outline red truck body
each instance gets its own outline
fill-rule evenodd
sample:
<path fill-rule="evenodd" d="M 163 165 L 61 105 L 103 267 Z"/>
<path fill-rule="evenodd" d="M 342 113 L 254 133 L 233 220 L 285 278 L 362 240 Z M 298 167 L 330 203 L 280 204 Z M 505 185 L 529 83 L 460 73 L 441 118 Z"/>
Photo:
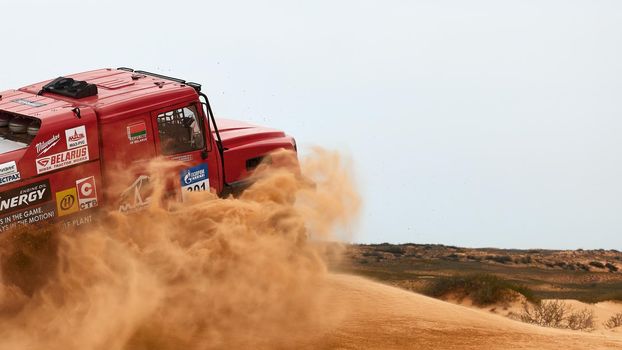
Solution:
<path fill-rule="evenodd" d="M 296 150 L 295 140 L 281 131 L 231 120 L 214 119 L 206 96 L 201 91 L 201 85 L 152 73 L 120 68 L 95 70 L 30 85 L 19 89 L 0 92 L 0 233 L 19 225 L 43 222 L 62 222 L 66 225 L 78 225 L 91 221 L 96 209 L 108 205 L 125 212 L 139 209 L 150 202 L 143 190 L 149 180 L 145 167 L 152 160 L 159 157 L 180 161 L 184 165 L 172 175 L 177 199 L 182 200 L 184 191 L 210 190 L 221 195 L 238 191 L 247 184 L 249 175 L 267 154 L 278 149 Z"/>

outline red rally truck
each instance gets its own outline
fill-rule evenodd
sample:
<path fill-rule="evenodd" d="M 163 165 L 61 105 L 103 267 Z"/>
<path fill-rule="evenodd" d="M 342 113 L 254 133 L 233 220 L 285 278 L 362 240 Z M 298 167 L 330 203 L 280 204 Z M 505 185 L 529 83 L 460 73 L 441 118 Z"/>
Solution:
<path fill-rule="evenodd" d="M 92 222 L 95 209 L 105 206 L 124 212 L 136 211 L 150 202 L 146 189 L 150 180 L 143 165 L 158 157 L 179 161 L 185 166 L 173 174 L 176 197 L 181 200 L 185 191 L 212 191 L 222 196 L 239 192 L 250 184 L 249 174 L 271 152 L 279 149 L 296 150 L 295 139 L 281 131 L 231 120 L 215 119 L 207 97 L 201 90 L 201 85 L 158 74 L 126 68 L 97 70 L 58 78 L 17 89 L 0 92 L 0 232 L 22 225 L 41 223 L 62 223 L 68 227 Z M 119 173 L 130 174 L 124 178 Z"/>

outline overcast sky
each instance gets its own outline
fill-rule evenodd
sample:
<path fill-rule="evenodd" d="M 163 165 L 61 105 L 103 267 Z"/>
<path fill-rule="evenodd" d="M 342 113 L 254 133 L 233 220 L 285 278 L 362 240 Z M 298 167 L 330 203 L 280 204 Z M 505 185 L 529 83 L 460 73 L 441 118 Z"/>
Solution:
<path fill-rule="evenodd" d="M 3 0 L 0 20 L 1 42 L 0 91 L 62 75 L 102 67 L 125 66 L 168 74 L 203 83 L 217 116 L 240 119 L 282 128 L 296 137 L 301 148 L 317 145 L 339 150 L 352 158 L 365 204 L 357 242 L 408 242 L 525 248 L 622 248 L 622 5 L 622 1 L 544 1 L 385 0 L 381 1 L 155 1 L 51 1 Z"/>

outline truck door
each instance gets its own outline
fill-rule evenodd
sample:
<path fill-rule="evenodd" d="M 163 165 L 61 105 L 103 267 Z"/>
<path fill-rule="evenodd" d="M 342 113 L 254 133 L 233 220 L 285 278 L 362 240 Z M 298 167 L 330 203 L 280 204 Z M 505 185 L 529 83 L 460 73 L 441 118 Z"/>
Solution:
<path fill-rule="evenodd" d="M 182 201 L 186 192 L 199 191 L 219 190 L 218 181 L 217 160 L 215 156 L 207 126 L 205 122 L 206 118 L 202 115 L 203 111 L 198 102 L 192 102 L 152 112 L 152 124 L 154 128 L 156 151 L 159 155 L 183 162 L 186 166 L 177 174 L 181 191 Z"/>

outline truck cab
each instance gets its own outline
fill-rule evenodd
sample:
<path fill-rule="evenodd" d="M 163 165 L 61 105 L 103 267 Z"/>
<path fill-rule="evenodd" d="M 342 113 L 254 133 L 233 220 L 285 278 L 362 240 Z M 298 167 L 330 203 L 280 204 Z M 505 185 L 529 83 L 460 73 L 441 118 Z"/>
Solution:
<path fill-rule="evenodd" d="M 75 226 L 92 221 L 94 212 L 103 207 L 129 213 L 149 205 L 149 165 L 155 159 L 175 160 L 179 166 L 169 172 L 169 192 L 174 199 L 182 201 L 187 191 L 211 191 L 222 196 L 241 191 L 250 183 L 249 177 L 256 166 L 271 152 L 281 149 L 296 151 L 295 139 L 281 131 L 237 121 L 215 118 L 207 96 L 201 90 L 201 85 L 184 80 L 127 68 L 98 70 L 61 77 L 17 89 L 0 92 L 0 232 L 22 225 L 61 222 L 68 226 Z"/>

